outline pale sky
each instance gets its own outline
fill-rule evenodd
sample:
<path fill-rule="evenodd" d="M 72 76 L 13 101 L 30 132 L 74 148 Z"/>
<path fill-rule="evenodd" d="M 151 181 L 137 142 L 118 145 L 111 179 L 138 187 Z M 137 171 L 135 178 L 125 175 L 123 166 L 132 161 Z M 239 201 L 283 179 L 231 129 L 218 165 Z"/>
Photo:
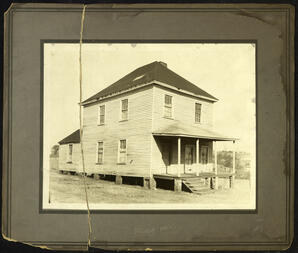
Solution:
<path fill-rule="evenodd" d="M 255 153 L 255 62 L 255 44 L 214 44 L 206 43 L 184 44 L 93 44 L 83 44 L 82 51 L 83 81 L 83 100 L 93 95 L 135 69 L 146 64 L 156 61 L 162 61 L 167 63 L 167 67 L 220 100 L 214 104 L 214 130 L 226 135 L 241 138 L 237 143 L 237 150 Z M 50 43 L 44 45 L 44 167 L 48 168 L 48 157 L 52 146 L 75 130 L 79 128 L 79 44 L 58 44 Z M 231 142 L 219 142 L 218 149 L 231 149 Z"/>

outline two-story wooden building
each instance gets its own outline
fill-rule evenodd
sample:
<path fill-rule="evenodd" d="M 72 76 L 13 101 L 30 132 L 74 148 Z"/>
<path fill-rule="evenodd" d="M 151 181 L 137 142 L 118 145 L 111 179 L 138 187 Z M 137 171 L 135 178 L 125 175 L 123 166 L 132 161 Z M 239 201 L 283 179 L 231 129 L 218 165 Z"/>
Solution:
<path fill-rule="evenodd" d="M 84 157 L 86 174 L 95 176 L 114 176 L 117 183 L 133 178 L 142 185 L 154 188 L 156 184 L 162 185 L 164 181 L 172 182 L 172 188 L 179 191 L 183 187 L 189 191 L 201 193 L 206 188 L 218 188 L 218 181 L 228 181 L 229 186 L 233 185 L 235 169 L 235 154 L 232 172 L 219 175 L 217 171 L 216 141 L 231 141 L 235 142 L 235 138 L 226 137 L 217 133 L 213 130 L 213 104 L 219 100 L 169 69 L 165 63 L 156 61 L 135 70 L 83 102 L 83 134 L 81 139 L 84 147 Z M 82 172 L 81 159 L 80 154 L 75 151 L 80 140 L 78 131 L 60 141 L 60 151 L 61 155 L 59 165 L 60 170 L 76 172 Z"/>

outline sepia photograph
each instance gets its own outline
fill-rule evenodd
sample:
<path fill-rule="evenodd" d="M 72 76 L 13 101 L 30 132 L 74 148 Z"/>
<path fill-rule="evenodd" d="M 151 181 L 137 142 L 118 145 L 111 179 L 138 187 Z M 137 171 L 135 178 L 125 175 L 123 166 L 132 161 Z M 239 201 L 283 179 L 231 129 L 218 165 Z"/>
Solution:
<path fill-rule="evenodd" d="M 291 4 L 205 4 L 201 3 L 167 4 L 142 3 L 134 4 L 69 3 L 65 4 L 15 3 L 8 8 L 4 16 L 3 122 L 2 225 L 3 238 L 29 247 L 36 246 L 50 250 L 87 251 L 94 249 L 116 251 L 197 251 L 286 250 L 292 245 L 294 236 L 295 100 L 295 61 L 294 57 L 295 9 Z"/>
<path fill-rule="evenodd" d="M 202 210 L 255 210 L 256 204 L 256 43 L 94 43 L 82 43 L 80 66 L 80 43 L 57 42 L 43 44 L 43 148 L 42 209 L 59 209 L 82 210 L 86 209 L 86 194 L 91 210 L 113 209 Z M 80 88 L 83 94 L 80 102 Z"/>

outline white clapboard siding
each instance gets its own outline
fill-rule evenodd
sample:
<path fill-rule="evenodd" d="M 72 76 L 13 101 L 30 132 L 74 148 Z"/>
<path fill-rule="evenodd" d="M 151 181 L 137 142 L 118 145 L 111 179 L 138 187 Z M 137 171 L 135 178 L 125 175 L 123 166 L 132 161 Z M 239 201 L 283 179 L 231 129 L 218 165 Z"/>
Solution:
<path fill-rule="evenodd" d="M 73 143 L 72 159 L 71 164 L 68 160 L 69 144 L 64 144 L 60 145 L 59 152 L 59 170 L 69 171 L 78 172 L 82 172 L 82 165 L 81 152 L 80 145 L 79 143 L 75 143 L 74 145 Z"/>
<path fill-rule="evenodd" d="M 153 91 L 154 95 L 154 106 L 153 110 L 154 114 L 153 121 L 153 125 L 154 129 L 159 129 L 167 126 L 173 124 L 174 121 L 182 122 L 188 125 L 197 126 L 209 129 L 211 129 L 213 125 L 213 103 L 197 98 L 174 91 L 161 87 L 155 86 Z M 173 119 L 168 119 L 164 117 L 164 98 L 165 94 L 172 96 L 173 110 Z M 202 103 L 201 123 L 195 123 L 195 103 Z"/>
<path fill-rule="evenodd" d="M 148 176 L 151 159 L 151 140 L 152 100 L 152 87 L 145 87 L 118 96 L 107 99 L 98 103 L 84 107 L 84 125 L 83 142 L 85 153 L 85 162 L 87 173 L 99 173 L 141 176 Z M 120 139 L 127 139 L 127 164 L 118 165 L 118 147 Z M 128 121 L 120 121 L 120 108 L 122 99 L 128 99 Z M 103 164 L 96 164 L 97 141 L 102 141 L 104 146 Z M 100 105 L 105 105 L 105 125 L 98 125 L 98 109 Z"/>

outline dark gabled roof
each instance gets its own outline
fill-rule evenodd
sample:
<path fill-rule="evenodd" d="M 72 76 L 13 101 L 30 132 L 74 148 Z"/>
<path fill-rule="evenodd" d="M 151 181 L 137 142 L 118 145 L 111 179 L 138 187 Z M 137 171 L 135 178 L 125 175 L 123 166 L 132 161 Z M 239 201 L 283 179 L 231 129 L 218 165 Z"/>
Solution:
<path fill-rule="evenodd" d="M 168 69 L 166 63 L 156 61 L 138 68 L 117 81 L 106 88 L 84 101 L 83 104 L 112 94 L 127 90 L 142 84 L 148 83 L 154 81 L 158 81 L 182 90 L 190 92 L 196 95 L 202 96 L 213 100 L 217 100 L 216 98 L 198 87 L 169 69 Z"/>
<path fill-rule="evenodd" d="M 60 141 L 58 142 L 61 146 L 61 144 L 76 143 L 80 143 L 80 129 L 77 130 L 66 137 Z"/>

